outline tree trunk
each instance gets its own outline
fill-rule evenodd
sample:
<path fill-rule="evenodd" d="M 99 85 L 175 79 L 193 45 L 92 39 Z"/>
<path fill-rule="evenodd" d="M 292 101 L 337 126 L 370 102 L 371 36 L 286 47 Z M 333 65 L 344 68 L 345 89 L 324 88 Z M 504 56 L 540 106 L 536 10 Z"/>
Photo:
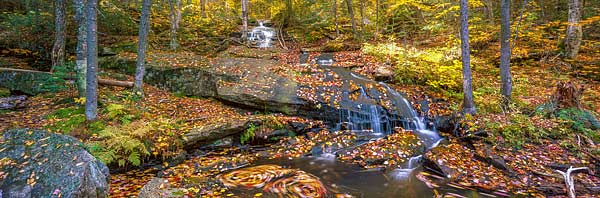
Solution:
<path fill-rule="evenodd" d="M 510 71 L 510 59 L 511 55 L 510 42 L 511 37 L 510 34 L 510 0 L 501 0 L 501 47 L 500 66 L 501 84 L 502 103 L 504 109 L 507 109 L 509 102 L 510 104 L 512 93 L 512 83 Z"/>
<path fill-rule="evenodd" d="M 359 10 L 360 14 L 361 21 L 360 22 L 362 35 L 364 36 L 365 34 L 365 26 L 364 9 L 364 0 L 359 0 L 360 6 Z"/>
<path fill-rule="evenodd" d="M 135 77 L 133 93 L 143 96 L 143 79 L 145 72 L 145 59 L 149 28 L 149 23 L 151 4 L 150 0 L 143 0 L 142 7 L 142 12 L 140 20 L 138 46 L 137 58 L 136 63 L 136 70 Z"/>
<path fill-rule="evenodd" d="M 85 112 L 86 118 L 88 121 L 97 119 L 97 63 L 98 65 L 97 56 L 97 0 L 88 0 L 86 9 L 87 11 L 87 53 L 87 66 L 86 93 Z"/>
<path fill-rule="evenodd" d="M 51 71 L 55 69 L 56 66 L 64 66 L 65 47 L 66 41 L 66 34 L 65 30 L 66 26 L 66 4 L 65 0 L 55 0 L 55 39 L 52 52 L 52 67 Z"/>
<path fill-rule="evenodd" d="M 201 16 L 204 18 L 206 18 L 206 1 L 208 0 L 200 0 L 200 2 Z"/>
<path fill-rule="evenodd" d="M 170 13 L 169 17 L 171 25 L 170 40 L 170 45 L 169 45 L 171 50 L 176 50 L 179 46 L 177 35 L 178 27 L 179 29 L 179 24 L 181 17 L 181 0 L 168 0 L 170 9 Z"/>
<path fill-rule="evenodd" d="M 349 16 L 352 26 L 352 30 L 354 35 L 357 36 L 356 23 L 354 19 L 354 16 L 352 4 L 352 0 L 346 0 L 347 7 Z"/>
<path fill-rule="evenodd" d="M 485 13 L 487 16 L 489 20 L 490 25 L 494 26 L 495 25 L 494 16 L 494 9 L 493 11 L 494 5 L 494 1 L 492 0 L 486 0 L 482 3 L 484 3 L 485 9 Z"/>
<path fill-rule="evenodd" d="M 579 23 L 581 19 L 581 12 L 582 8 L 580 0 L 569 0 L 569 4 L 568 19 L 569 24 L 567 28 L 565 43 L 566 57 L 573 59 L 577 56 L 581 44 L 582 38 L 582 28 Z"/>
<path fill-rule="evenodd" d="M 241 1 L 242 9 L 242 23 L 243 29 L 242 34 L 243 40 L 245 43 L 245 38 L 247 38 L 248 28 L 248 0 L 243 0 Z"/>
<path fill-rule="evenodd" d="M 473 99 L 472 84 L 472 78 L 470 64 L 470 51 L 469 42 L 468 19 L 468 0 L 460 0 L 460 9 L 461 29 L 460 33 L 461 41 L 462 63 L 463 85 L 463 96 L 464 94 L 463 103 L 463 112 L 472 115 L 476 113 L 476 110 Z"/>
<path fill-rule="evenodd" d="M 379 27 L 380 21 L 379 23 L 380 18 L 379 20 L 380 12 L 379 14 L 380 4 L 380 0 L 376 0 L 376 19 L 375 23 L 376 29 L 376 39 L 379 34 Z"/>
<path fill-rule="evenodd" d="M 294 13 L 293 8 L 293 4 L 292 0 L 285 0 L 286 6 L 286 15 L 284 24 L 287 26 L 291 25 L 293 22 Z"/>
<path fill-rule="evenodd" d="M 335 26 L 336 36 L 339 36 L 339 27 L 337 11 L 337 0 L 333 0 L 333 10 L 334 20 Z"/>
<path fill-rule="evenodd" d="M 85 6 L 87 2 L 86 0 L 74 0 L 75 20 L 78 26 L 77 31 L 77 36 L 76 59 L 76 79 L 79 97 L 85 97 L 86 91 L 86 75 L 87 59 L 86 30 L 86 19 Z"/>

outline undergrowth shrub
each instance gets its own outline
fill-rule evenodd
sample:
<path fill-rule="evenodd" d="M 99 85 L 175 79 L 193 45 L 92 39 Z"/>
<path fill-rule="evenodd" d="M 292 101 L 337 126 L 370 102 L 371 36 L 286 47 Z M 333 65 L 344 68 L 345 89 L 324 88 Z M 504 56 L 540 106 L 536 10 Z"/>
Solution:
<path fill-rule="evenodd" d="M 566 121 L 566 127 L 570 128 L 576 132 L 582 133 L 597 142 L 600 141 L 600 123 L 598 120 L 590 111 L 577 109 L 578 108 L 570 108 L 566 109 L 562 109 L 557 112 L 556 115 L 559 119 Z"/>
<path fill-rule="evenodd" d="M 139 166 L 143 160 L 151 156 L 163 159 L 175 156 L 182 151 L 181 135 L 178 130 L 179 124 L 167 119 L 160 118 L 149 122 L 143 121 L 136 121 L 120 126 L 109 126 L 99 132 L 97 136 L 90 139 L 86 145 L 91 154 L 107 164 L 112 164 L 116 163 L 119 166 L 125 166 L 128 164 Z"/>
<path fill-rule="evenodd" d="M 422 50 L 410 47 L 400 47 L 393 43 L 373 45 L 367 43 L 363 47 L 363 52 L 375 57 L 380 61 L 390 61 L 394 63 L 397 80 L 403 83 L 412 83 L 431 86 L 431 88 L 439 90 L 445 90 L 460 91 L 462 86 L 461 81 L 462 77 L 461 70 L 462 68 L 460 60 L 460 50 L 455 47 L 441 47 Z"/>
<path fill-rule="evenodd" d="M 484 124 L 483 128 L 490 133 L 487 141 L 494 142 L 505 143 L 516 148 L 521 148 L 526 142 L 539 143 L 544 139 L 555 138 L 559 138 L 568 134 L 568 131 L 558 126 L 554 119 L 546 123 L 544 117 L 536 116 L 531 117 L 520 112 L 513 112 L 505 114 L 503 118 L 488 119 L 484 119 L 482 123 Z"/>
<path fill-rule="evenodd" d="M 46 126 L 46 129 L 53 132 L 68 134 L 72 132 L 76 128 L 82 125 L 86 120 L 84 113 L 84 107 L 70 107 L 68 108 L 59 109 L 54 112 L 45 116 L 46 119 L 59 119 L 62 121 L 54 122 L 53 124 Z"/>
<path fill-rule="evenodd" d="M 49 60 L 51 51 L 53 42 L 54 38 L 53 36 L 48 36 L 48 32 L 54 32 L 54 18 L 52 14 L 44 12 L 38 13 L 31 11 L 22 13 L 18 12 L 13 13 L 9 12 L 0 13 L 0 30 L 2 30 L 0 42 L 0 48 L 15 49 L 10 54 L 20 56 L 31 56 Z M 49 69 L 46 65 L 45 68 L 37 68 L 40 69 Z"/>

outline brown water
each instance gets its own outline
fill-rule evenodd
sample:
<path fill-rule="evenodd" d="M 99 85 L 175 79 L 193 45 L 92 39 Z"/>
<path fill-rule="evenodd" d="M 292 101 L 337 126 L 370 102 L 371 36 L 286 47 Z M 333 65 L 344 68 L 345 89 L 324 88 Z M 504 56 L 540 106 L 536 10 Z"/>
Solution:
<path fill-rule="evenodd" d="M 436 193 L 440 195 L 452 195 L 456 197 L 489 197 L 475 191 L 443 186 L 435 189 L 429 188 L 426 184 L 415 177 L 415 173 L 421 171 L 419 167 L 411 171 L 404 170 L 400 171 L 365 170 L 357 166 L 336 161 L 332 158 L 320 157 L 304 157 L 304 158 L 277 160 L 267 160 L 257 161 L 254 165 L 274 164 L 291 169 L 298 169 L 311 174 L 319 178 L 322 183 L 326 186 L 328 193 L 328 197 L 338 197 L 342 195 L 351 195 L 352 197 L 383 198 L 392 197 L 396 198 L 407 197 L 435 197 Z M 242 197 L 251 197 L 258 193 L 263 193 L 262 197 L 296 197 L 288 194 L 284 194 L 266 193 L 259 189 L 253 190 L 243 189 L 233 190 Z"/>

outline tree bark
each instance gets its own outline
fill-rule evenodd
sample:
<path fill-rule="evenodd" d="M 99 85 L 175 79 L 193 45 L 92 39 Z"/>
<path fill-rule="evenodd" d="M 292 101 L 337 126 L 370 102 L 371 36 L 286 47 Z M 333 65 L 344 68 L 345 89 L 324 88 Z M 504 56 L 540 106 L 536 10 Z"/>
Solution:
<path fill-rule="evenodd" d="M 360 6 L 359 10 L 360 14 L 361 21 L 360 22 L 362 35 L 364 36 L 365 34 L 365 26 L 364 9 L 364 0 L 359 0 Z"/>
<path fill-rule="evenodd" d="M 492 0 L 487 0 L 483 1 L 485 8 L 485 13 L 487 16 L 489 20 L 490 25 L 495 25 L 494 16 L 494 9 L 493 11 L 494 5 L 494 1 Z"/>
<path fill-rule="evenodd" d="M 333 0 L 333 10 L 334 20 L 335 26 L 336 36 L 339 36 L 339 27 L 337 11 L 337 0 Z"/>
<path fill-rule="evenodd" d="M 206 18 L 206 1 L 208 0 L 200 0 L 200 2 L 201 16 L 204 18 Z"/>
<path fill-rule="evenodd" d="M 143 96 L 143 79 L 145 72 L 145 60 L 149 29 L 150 21 L 149 22 L 150 14 L 151 4 L 150 0 L 143 0 L 142 7 L 142 12 L 140 20 L 139 33 L 137 58 L 136 63 L 136 70 L 135 77 L 133 93 Z"/>
<path fill-rule="evenodd" d="M 346 0 L 347 7 L 350 20 L 352 25 L 352 29 L 355 36 L 357 36 L 356 23 L 354 19 L 354 16 L 352 4 L 352 0 Z"/>
<path fill-rule="evenodd" d="M 461 29 L 460 33 L 461 41 L 462 63 L 463 85 L 463 112 L 472 115 L 476 113 L 476 110 L 473 98 L 472 85 L 472 77 L 470 65 L 470 51 L 469 42 L 468 19 L 468 0 L 460 0 L 460 9 Z"/>
<path fill-rule="evenodd" d="M 580 0 L 569 0 L 569 4 L 568 19 L 569 24 L 567 28 L 565 43 L 565 47 L 566 57 L 573 59 L 577 57 L 578 51 L 579 51 L 582 39 L 582 28 L 579 23 L 581 19 L 581 14 L 582 6 Z"/>
<path fill-rule="evenodd" d="M 286 5 L 286 15 L 284 24 L 287 26 L 291 25 L 293 22 L 294 12 L 293 8 L 293 4 L 292 0 L 287 0 L 285 1 Z"/>
<path fill-rule="evenodd" d="M 64 66 L 65 62 L 64 61 L 65 52 L 66 36 L 65 27 L 66 29 L 66 4 L 65 0 L 55 0 L 55 39 L 52 52 L 52 71 L 57 66 Z"/>
<path fill-rule="evenodd" d="M 510 0 L 501 0 L 501 47 L 500 66 L 501 84 L 502 103 L 504 109 L 507 109 L 509 103 L 510 103 L 512 95 L 512 81 L 510 71 L 510 59 L 511 55 L 510 42 L 511 37 L 510 34 Z"/>
<path fill-rule="evenodd" d="M 379 20 L 380 12 L 379 14 L 380 4 L 380 0 L 376 0 L 376 19 L 375 23 L 376 29 L 376 39 L 379 34 L 379 27 L 380 21 L 379 23 L 380 18 Z"/>
<path fill-rule="evenodd" d="M 97 0 L 88 0 L 86 9 L 87 11 L 87 46 L 88 48 L 87 55 L 86 96 L 85 111 L 86 119 L 89 121 L 97 119 L 97 63 L 98 65 L 97 56 Z"/>
<path fill-rule="evenodd" d="M 243 30 L 242 35 L 244 43 L 246 38 L 247 38 L 248 28 L 248 0 L 241 0 L 242 12 L 242 22 Z"/>
<path fill-rule="evenodd" d="M 169 17 L 171 25 L 170 40 L 170 45 L 169 45 L 171 50 L 176 50 L 179 46 L 177 35 L 177 32 L 179 28 L 179 23 L 181 19 L 181 0 L 168 0 L 170 9 L 170 13 Z"/>
<path fill-rule="evenodd" d="M 78 24 L 77 33 L 76 61 L 76 73 L 77 79 L 76 79 L 79 97 L 85 97 L 86 93 L 86 81 L 87 59 L 87 51 L 86 38 L 87 34 L 86 29 L 86 19 L 85 6 L 88 0 L 74 0 L 75 16 L 75 20 Z"/>

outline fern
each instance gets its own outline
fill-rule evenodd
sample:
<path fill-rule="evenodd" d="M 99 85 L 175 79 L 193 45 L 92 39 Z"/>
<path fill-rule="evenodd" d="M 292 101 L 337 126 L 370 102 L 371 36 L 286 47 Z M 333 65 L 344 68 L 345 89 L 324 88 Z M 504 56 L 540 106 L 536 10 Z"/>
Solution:
<path fill-rule="evenodd" d="M 257 128 L 254 124 L 250 124 L 248 130 L 247 128 L 246 132 L 242 133 L 240 137 L 240 143 L 243 144 L 254 138 L 255 134 L 255 132 Z"/>
<path fill-rule="evenodd" d="M 124 166 L 128 164 L 139 166 L 144 158 L 149 157 L 152 153 L 156 156 L 160 155 L 164 158 L 174 155 L 182 149 L 182 146 L 178 140 L 181 136 L 175 132 L 178 126 L 169 120 L 160 118 L 149 123 L 140 121 L 136 121 L 119 127 L 109 126 L 98 132 L 95 140 L 87 143 L 88 150 L 95 156 L 106 164 L 111 164 L 115 163 L 119 166 Z"/>

